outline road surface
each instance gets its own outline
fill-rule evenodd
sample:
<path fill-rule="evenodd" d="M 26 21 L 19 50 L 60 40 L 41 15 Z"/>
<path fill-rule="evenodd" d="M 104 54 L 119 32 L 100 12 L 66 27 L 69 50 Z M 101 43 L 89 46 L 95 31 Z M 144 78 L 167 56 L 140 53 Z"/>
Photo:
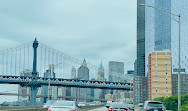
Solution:
<path fill-rule="evenodd" d="M 88 110 L 91 111 L 107 111 L 107 108 L 105 107 L 101 107 L 101 108 L 94 109 L 92 110 Z"/>
<path fill-rule="evenodd" d="M 101 108 L 94 109 L 92 110 L 88 110 L 91 111 L 107 111 L 109 110 L 105 107 L 101 107 Z M 138 111 L 140 110 L 136 110 L 134 111 Z M 130 109 L 129 111 L 131 111 Z"/>

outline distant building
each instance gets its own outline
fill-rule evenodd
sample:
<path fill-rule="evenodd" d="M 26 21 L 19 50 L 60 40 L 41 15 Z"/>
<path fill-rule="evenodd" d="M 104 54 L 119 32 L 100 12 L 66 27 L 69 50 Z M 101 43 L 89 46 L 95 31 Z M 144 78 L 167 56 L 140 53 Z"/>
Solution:
<path fill-rule="evenodd" d="M 102 61 L 98 69 L 98 74 L 97 81 L 105 81 L 104 74 L 104 68 L 102 64 Z M 101 89 L 95 89 L 95 93 L 96 97 L 95 95 L 96 98 L 104 99 L 105 98 L 106 90 L 104 89 L 105 90 Z"/>
<path fill-rule="evenodd" d="M 71 96 L 74 97 L 78 97 L 78 88 L 74 87 L 71 87 Z M 71 79 L 77 79 L 76 72 L 76 68 L 74 67 L 72 67 L 71 72 Z M 73 99 L 75 101 L 79 101 L 77 99 Z"/>
<path fill-rule="evenodd" d="M 104 77 L 104 69 L 102 63 L 102 61 L 98 69 L 98 75 L 97 80 L 100 81 L 104 81 L 105 80 Z"/>
<path fill-rule="evenodd" d="M 128 83 L 133 83 L 134 75 L 132 74 L 126 74 L 125 77 L 125 82 Z"/>
<path fill-rule="evenodd" d="M 118 82 L 125 81 L 123 79 L 124 79 L 124 63 L 122 62 L 110 61 L 109 64 L 109 81 L 112 82 Z M 122 80 L 122 76 L 123 78 Z"/>
<path fill-rule="evenodd" d="M 139 103 L 142 103 L 148 99 L 148 78 L 147 77 L 139 76 L 141 77 L 137 76 L 135 78 L 134 76 L 133 85 L 134 99 L 135 100 L 133 100 L 135 105 Z"/>
<path fill-rule="evenodd" d="M 44 95 L 48 95 L 48 91 L 50 96 L 51 94 L 51 98 L 49 99 L 57 99 L 58 94 L 58 90 L 57 86 L 50 86 L 49 90 L 48 87 L 49 86 L 42 86 L 42 94 Z M 54 65 L 52 64 L 50 64 L 49 67 L 48 71 L 47 69 L 46 72 L 44 74 L 44 78 L 55 78 L 54 67 Z M 44 103 L 46 103 L 47 99 L 49 98 L 45 97 L 44 97 L 42 101 Z"/>
<path fill-rule="evenodd" d="M 172 96 L 172 76 L 171 63 L 172 65 L 171 58 L 171 52 L 166 50 L 167 51 L 155 51 L 150 53 L 148 59 L 149 59 L 148 62 L 149 62 L 148 65 L 148 82 L 149 100 L 153 100 L 154 98 L 161 97 L 165 97 Z"/>
<path fill-rule="evenodd" d="M 135 60 L 134 65 L 134 76 L 138 75 L 137 74 L 137 60 Z"/>
<path fill-rule="evenodd" d="M 18 96 L 18 101 L 22 102 L 25 101 L 30 101 L 30 97 L 25 95 L 30 94 L 31 94 L 31 88 L 29 87 L 24 87 L 26 86 L 23 87 L 19 85 L 18 90 L 18 94 L 21 94 L 26 96 Z M 20 73 L 20 76 L 28 77 L 32 77 L 32 71 L 28 69 L 25 70 Z"/>
<path fill-rule="evenodd" d="M 77 78 L 76 73 L 76 68 L 73 66 L 71 70 L 71 79 L 76 79 Z"/>
<path fill-rule="evenodd" d="M 91 98 L 95 98 L 95 90 L 97 90 L 92 88 L 90 91 L 91 91 L 91 96 L 90 94 Z M 92 78 L 91 81 L 96 81 L 95 78 Z M 93 102 L 92 100 L 91 102 Z"/>
<path fill-rule="evenodd" d="M 87 66 L 86 60 L 84 59 L 82 64 L 78 70 L 78 79 L 81 80 L 89 80 L 89 70 Z M 91 94 L 91 89 L 85 88 L 78 88 L 78 97 L 83 98 L 85 98 L 85 102 L 87 97 L 88 98 L 90 98 Z M 81 101 L 83 101 L 82 99 Z"/>
<path fill-rule="evenodd" d="M 188 94 L 188 74 L 181 74 L 181 94 L 183 95 L 184 94 Z M 174 95 L 178 95 L 178 74 L 172 74 L 172 94 Z"/>
<path fill-rule="evenodd" d="M 82 64 L 78 70 L 78 79 L 83 80 L 89 80 L 89 70 L 87 66 L 86 60 L 84 59 Z"/>
<path fill-rule="evenodd" d="M 134 74 L 134 70 L 128 70 L 126 75 L 125 73 L 125 82 L 128 83 L 133 83 L 133 80 L 135 75 Z"/>

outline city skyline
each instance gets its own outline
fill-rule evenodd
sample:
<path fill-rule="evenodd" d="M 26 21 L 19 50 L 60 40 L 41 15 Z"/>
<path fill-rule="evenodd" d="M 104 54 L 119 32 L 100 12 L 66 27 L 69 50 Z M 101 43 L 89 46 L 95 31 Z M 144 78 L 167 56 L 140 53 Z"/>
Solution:
<path fill-rule="evenodd" d="M 108 68 L 108 61 L 112 60 L 121 61 L 126 63 L 125 69 L 133 69 L 133 63 L 136 58 L 136 15 L 136 0 L 132 1 L 126 1 L 122 0 L 116 1 L 102 0 L 104 1 L 99 0 L 65 1 L 66 0 L 56 1 L 40 1 L 36 0 L 30 1 L 26 1 L 22 0 L 18 1 L 13 1 L 4 0 L 0 1 L 0 6 L 2 9 L 0 12 L 1 17 L 0 34 L 0 49 L 4 49 L 14 47 L 21 44 L 32 41 L 36 36 L 40 43 L 41 42 L 51 46 L 54 48 L 81 60 L 86 58 L 88 63 L 95 64 L 97 67 L 102 59 L 103 65 L 106 71 Z M 1 91 L 11 91 L 14 86 L 16 91 L 17 85 L 0 85 L 2 89 Z M 6 101 L 5 96 L 1 97 L 0 98 L 1 101 Z M 8 99 L 11 101 L 15 99 L 15 97 Z"/>

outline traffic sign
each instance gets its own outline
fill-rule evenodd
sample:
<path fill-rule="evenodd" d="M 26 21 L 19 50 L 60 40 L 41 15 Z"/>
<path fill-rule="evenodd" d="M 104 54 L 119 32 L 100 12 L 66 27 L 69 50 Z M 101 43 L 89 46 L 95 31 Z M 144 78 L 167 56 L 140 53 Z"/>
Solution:
<path fill-rule="evenodd" d="M 173 72 L 185 72 L 185 69 L 173 69 Z"/>

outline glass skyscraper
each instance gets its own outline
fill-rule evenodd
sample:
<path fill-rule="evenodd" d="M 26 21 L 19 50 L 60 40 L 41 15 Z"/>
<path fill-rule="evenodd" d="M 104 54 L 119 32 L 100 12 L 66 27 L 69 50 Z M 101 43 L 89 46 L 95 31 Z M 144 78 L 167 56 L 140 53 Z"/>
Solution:
<path fill-rule="evenodd" d="M 145 0 L 137 0 L 137 65 L 136 65 L 137 67 L 136 76 L 144 76 L 145 74 L 145 7 L 142 7 L 138 5 L 141 4 L 145 4 Z"/>
<path fill-rule="evenodd" d="M 164 14 L 150 7 L 138 6 L 137 11 L 138 9 L 137 16 L 137 76 L 147 76 L 148 72 L 148 56 L 150 52 L 155 51 L 160 51 L 166 49 L 167 49 L 171 50 L 172 56 L 172 69 L 178 68 L 178 36 L 179 32 L 178 27 L 178 22 L 170 18 L 170 17 L 174 18 L 178 20 L 178 17 Z M 138 4 L 144 4 L 149 5 L 171 12 L 175 14 L 181 14 L 181 64 L 181 68 L 185 68 L 186 72 L 188 71 L 188 32 L 187 34 L 188 26 L 188 1 L 186 0 L 180 0 L 182 1 L 176 0 L 138 0 Z"/>
<path fill-rule="evenodd" d="M 174 16 L 166 15 L 150 7 L 138 6 L 137 7 L 137 72 L 136 76 L 147 76 L 148 72 L 148 57 L 150 52 L 155 51 L 160 51 L 165 49 L 169 49 L 171 51 L 172 61 L 172 72 L 174 68 L 178 68 L 178 42 L 179 26 L 178 22 L 170 18 L 172 17 L 178 20 L 178 17 Z M 180 64 L 181 62 L 181 68 L 185 68 L 186 73 L 188 70 L 188 32 L 187 34 L 188 28 L 188 0 L 137 0 L 137 3 L 140 4 L 150 5 L 173 13 L 176 14 L 181 14 L 181 59 Z M 144 101 L 141 99 L 146 97 L 143 94 L 133 99 L 139 101 Z M 141 89 L 136 92 L 141 93 Z M 171 73 L 174 74 L 174 72 Z"/>
<path fill-rule="evenodd" d="M 172 17 L 167 15 L 163 13 L 162 13 L 158 10 L 146 6 L 145 9 L 145 76 L 147 76 L 148 72 L 148 57 L 150 52 L 155 51 L 159 51 L 167 49 L 171 50 L 171 18 L 169 17 Z M 158 8 L 171 12 L 171 0 L 145 0 L 145 4 L 148 5 L 153 6 L 157 8 Z"/>
<path fill-rule="evenodd" d="M 123 82 L 124 80 L 125 79 L 121 77 L 124 76 L 124 62 L 110 61 L 109 64 L 109 81 L 112 82 Z"/>

